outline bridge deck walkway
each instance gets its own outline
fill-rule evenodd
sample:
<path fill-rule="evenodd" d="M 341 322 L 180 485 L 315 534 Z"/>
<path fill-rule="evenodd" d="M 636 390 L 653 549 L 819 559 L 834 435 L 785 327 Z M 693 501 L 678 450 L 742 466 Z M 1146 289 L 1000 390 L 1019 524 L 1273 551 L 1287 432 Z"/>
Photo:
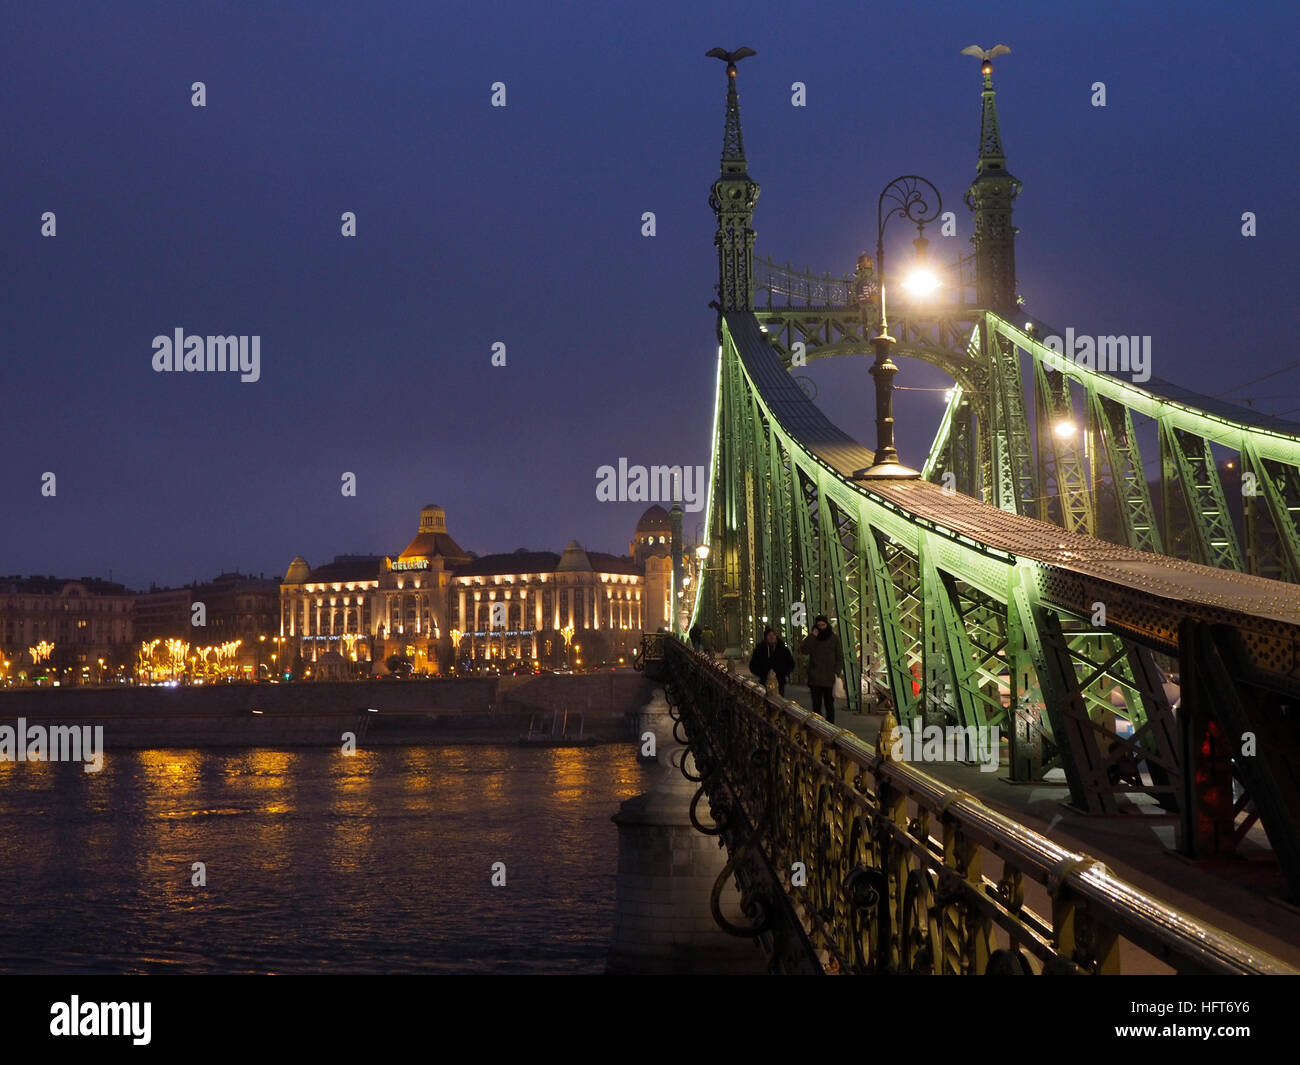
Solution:
<path fill-rule="evenodd" d="M 998 772 L 984 772 L 976 765 L 927 762 L 917 768 L 949 785 L 967 791 L 992 808 L 1063 845 L 1103 861 L 1112 872 L 1151 895 L 1294 966 L 1300 967 L 1300 908 L 1285 902 L 1288 886 L 1257 825 L 1240 846 L 1244 858 L 1230 863 L 1190 862 L 1173 852 L 1175 822 L 1154 804 L 1134 808 L 1133 814 L 1119 818 L 1090 817 L 1067 805 L 1069 793 L 1064 781 L 1027 784 L 1007 782 L 1005 761 Z M 875 747 L 883 715 L 847 712 L 839 705 L 835 723 Z M 785 696 L 810 710 L 812 701 L 807 687 L 789 684 Z"/>

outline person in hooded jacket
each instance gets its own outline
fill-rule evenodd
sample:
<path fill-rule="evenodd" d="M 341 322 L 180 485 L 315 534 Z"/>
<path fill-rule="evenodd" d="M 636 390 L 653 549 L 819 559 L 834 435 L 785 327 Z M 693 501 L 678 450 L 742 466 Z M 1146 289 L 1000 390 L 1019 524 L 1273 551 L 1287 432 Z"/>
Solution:
<path fill-rule="evenodd" d="M 834 723 L 834 710 L 833 689 L 836 677 L 843 673 L 843 654 L 839 640 L 834 633 L 826 616 L 820 614 L 815 618 L 813 629 L 801 644 L 801 653 L 807 656 L 807 673 L 813 712 L 822 714 L 828 722 Z"/>
<path fill-rule="evenodd" d="M 778 634 L 770 626 L 765 628 L 763 638 L 757 645 L 750 659 L 749 670 L 758 678 L 759 682 L 765 684 L 769 671 L 776 674 L 780 694 L 784 696 L 785 684 L 788 677 L 794 670 L 795 664 L 793 656 Z"/>

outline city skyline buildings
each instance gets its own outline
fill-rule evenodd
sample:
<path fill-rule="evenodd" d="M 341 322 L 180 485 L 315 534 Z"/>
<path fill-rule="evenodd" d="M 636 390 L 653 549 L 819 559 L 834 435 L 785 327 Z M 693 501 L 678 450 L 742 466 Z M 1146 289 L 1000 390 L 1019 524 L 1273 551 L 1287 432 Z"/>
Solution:
<path fill-rule="evenodd" d="M 420 509 L 417 530 L 402 549 L 366 554 L 337 553 L 313 566 L 301 554 L 272 577 L 230 571 L 200 582 L 138 590 L 94 577 L 0 575 L 0 681 L 35 676 L 45 665 L 85 682 L 130 678 L 132 661 L 152 644 L 204 648 L 247 679 L 301 660 L 318 673 L 378 668 L 394 653 L 410 659 L 418 672 L 447 672 L 457 661 L 556 662 L 577 635 L 587 642 L 588 663 L 629 662 L 634 657 L 643 627 L 652 631 L 668 623 L 671 574 L 669 513 L 655 504 L 642 512 L 623 555 L 587 550 L 575 539 L 560 552 L 519 548 L 511 552 L 482 554 L 462 548 L 448 533 L 445 509 L 430 503 Z"/>

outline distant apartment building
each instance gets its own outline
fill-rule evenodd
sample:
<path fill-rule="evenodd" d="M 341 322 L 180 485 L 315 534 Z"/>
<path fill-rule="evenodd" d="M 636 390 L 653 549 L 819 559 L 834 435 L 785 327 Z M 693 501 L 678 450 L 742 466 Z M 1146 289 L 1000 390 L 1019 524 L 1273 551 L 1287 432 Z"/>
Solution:
<path fill-rule="evenodd" d="M 134 630 L 138 641 L 147 642 L 157 639 L 161 640 L 187 638 L 189 633 L 191 619 L 192 589 L 188 586 L 177 588 L 153 589 L 136 595 L 134 605 Z"/>
<path fill-rule="evenodd" d="M 207 624 L 203 642 L 216 644 L 239 640 L 247 644 L 261 636 L 270 636 L 278 633 L 280 610 L 280 579 L 236 573 L 224 573 L 213 580 L 193 587 L 193 602 L 204 603 Z"/>
<path fill-rule="evenodd" d="M 134 650 L 133 607 L 135 595 L 121 584 L 90 577 L 77 579 L 31 576 L 0 576 L 0 659 L 11 662 L 8 671 L 12 677 L 56 670 L 64 683 L 94 678 L 128 661 Z M 31 653 L 45 644 L 49 651 Z"/>
<path fill-rule="evenodd" d="M 279 630 L 280 584 L 278 579 L 232 572 L 222 574 L 210 581 L 176 588 L 153 589 L 135 596 L 134 616 L 137 641 L 142 642 L 180 640 L 197 649 L 240 643 L 235 657 L 244 675 L 265 674 L 269 671 Z M 196 618 L 204 621 L 202 625 L 195 625 Z M 201 612 L 195 609 L 200 603 L 203 608 Z"/>

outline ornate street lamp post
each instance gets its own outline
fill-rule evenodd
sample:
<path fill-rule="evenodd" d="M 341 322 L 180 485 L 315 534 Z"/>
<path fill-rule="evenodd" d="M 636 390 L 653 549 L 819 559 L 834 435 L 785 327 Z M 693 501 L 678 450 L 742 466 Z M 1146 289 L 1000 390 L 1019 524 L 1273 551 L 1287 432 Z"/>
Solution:
<path fill-rule="evenodd" d="M 919 263 L 923 263 L 927 241 L 923 235 L 924 226 L 938 218 L 942 211 L 941 197 L 936 187 L 929 181 L 916 175 L 905 175 L 889 183 L 881 193 L 878 202 L 877 222 L 876 267 L 880 300 L 880 332 L 871 342 L 875 350 L 875 360 L 870 370 L 875 383 L 877 441 L 873 466 L 855 473 L 858 478 L 916 479 L 920 473 L 900 463 L 894 440 L 893 378 L 899 369 L 889 356 L 895 341 L 888 333 L 886 302 L 883 235 L 889 220 L 896 216 L 905 218 L 918 226 L 918 236 L 914 242 Z M 867 304 L 863 303 L 863 333 L 867 332 Z"/>

